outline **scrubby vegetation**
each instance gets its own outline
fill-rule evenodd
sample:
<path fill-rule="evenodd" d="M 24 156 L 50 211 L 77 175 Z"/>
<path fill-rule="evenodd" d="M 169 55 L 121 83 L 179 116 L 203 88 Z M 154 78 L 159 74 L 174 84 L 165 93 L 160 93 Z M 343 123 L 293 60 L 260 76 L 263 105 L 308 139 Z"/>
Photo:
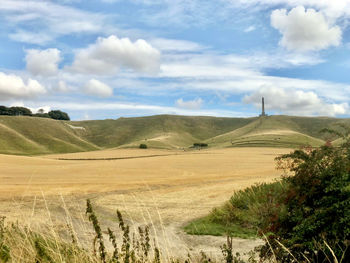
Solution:
<path fill-rule="evenodd" d="M 280 207 L 275 214 L 267 218 L 269 224 L 263 230 L 267 235 L 270 245 L 274 248 L 276 257 L 282 261 L 302 260 L 307 257 L 315 262 L 323 262 L 330 259 L 332 261 L 336 258 L 340 261 L 346 262 L 350 261 L 350 252 L 348 248 L 350 244 L 350 141 L 348 140 L 340 147 L 334 147 L 330 145 L 326 145 L 318 149 L 312 149 L 298 150 L 278 158 L 281 167 L 290 171 L 293 175 L 287 175 L 283 179 L 288 185 L 287 191 L 280 196 Z M 268 257 L 272 255 L 266 246 L 261 255 Z M 283 246 L 289 249 L 290 253 L 283 248 Z"/>
<path fill-rule="evenodd" d="M 269 184 L 265 183 L 261 184 L 257 184 L 243 190 L 235 192 L 229 201 L 219 208 L 214 208 L 213 210 L 207 217 L 198 219 L 192 222 L 185 227 L 185 231 L 189 234 L 210 235 L 226 235 L 243 238 L 258 238 L 258 229 L 264 228 L 268 226 L 267 218 L 275 213 L 276 208 L 278 206 L 280 195 L 286 191 L 287 185 L 284 181 Z"/>
<path fill-rule="evenodd" d="M 232 197 L 223 207 L 214 209 L 210 215 L 205 218 L 193 222 L 185 228 L 188 233 L 199 234 L 224 234 L 241 237 L 252 237 L 257 234 L 266 240 L 266 244 L 260 249 L 261 258 L 281 262 L 350 262 L 350 141 L 347 133 L 344 139 L 344 143 L 339 147 L 334 147 L 329 143 L 319 148 L 307 148 L 295 151 L 277 158 L 278 167 L 285 172 L 280 182 L 257 185 L 236 193 Z"/>

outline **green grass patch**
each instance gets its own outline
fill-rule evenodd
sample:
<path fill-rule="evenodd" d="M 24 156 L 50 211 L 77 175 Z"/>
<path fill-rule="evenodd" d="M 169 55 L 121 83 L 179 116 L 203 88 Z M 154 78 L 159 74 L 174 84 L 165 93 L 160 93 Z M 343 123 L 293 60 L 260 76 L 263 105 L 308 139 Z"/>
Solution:
<path fill-rule="evenodd" d="M 228 235 L 241 238 L 256 238 L 259 229 L 263 227 L 267 224 L 267 218 L 284 208 L 280 204 L 279 200 L 281 195 L 287 187 L 286 183 L 279 180 L 278 182 L 270 183 L 257 184 L 240 191 L 235 192 L 228 202 L 225 203 L 222 207 L 214 208 L 208 216 L 193 221 L 186 225 L 184 229 L 186 233 L 196 235 L 205 235 L 224 236 Z"/>
<path fill-rule="evenodd" d="M 246 239 L 253 238 L 257 238 L 257 230 L 251 227 L 245 227 L 234 223 L 230 224 L 224 225 L 220 223 L 213 222 L 210 216 L 206 216 L 208 217 L 201 218 L 193 221 L 186 225 L 184 229 L 187 234 L 196 235 L 205 235 L 220 236 L 224 236 L 228 235 Z"/>

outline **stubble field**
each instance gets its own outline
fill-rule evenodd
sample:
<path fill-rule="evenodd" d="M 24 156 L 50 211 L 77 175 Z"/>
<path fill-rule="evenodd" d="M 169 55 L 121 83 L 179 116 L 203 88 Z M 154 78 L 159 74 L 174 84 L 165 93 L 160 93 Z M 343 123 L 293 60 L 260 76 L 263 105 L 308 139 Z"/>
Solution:
<path fill-rule="evenodd" d="M 280 154 L 287 153 L 289 149 L 265 148 L 232 148 L 195 151 L 181 151 L 122 149 L 70 154 L 51 155 L 36 157 L 28 157 L 0 155 L 0 215 L 6 216 L 8 221 L 20 221 L 33 228 L 49 226 L 59 233 L 65 228 L 68 219 L 73 223 L 74 229 L 81 241 L 88 246 L 91 239 L 91 229 L 84 214 L 85 200 L 90 197 L 95 207 L 97 214 L 105 227 L 113 225 L 117 228 L 115 213 L 116 209 L 120 210 L 133 228 L 138 226 L 147 224 L 151 227 L 153 236 L 167 254 L 185 255 L 188 250 L 196 252 L 202 250 L 214 256 L 219 254 L 221 245 L 224 241 L 222 237 L 190 236 L 183 233 L 182 227 L 189 221 L 207 214 L 213 208 L 228 200 L 234 191 L 259 182 L 269 182 L 280 176 L 280 171 L 276 171 L 274 158 Z M 262 242 L 258 240 L 247 240 L 235 239 L 234 247 L 237 251 L 246 252 Z"/>

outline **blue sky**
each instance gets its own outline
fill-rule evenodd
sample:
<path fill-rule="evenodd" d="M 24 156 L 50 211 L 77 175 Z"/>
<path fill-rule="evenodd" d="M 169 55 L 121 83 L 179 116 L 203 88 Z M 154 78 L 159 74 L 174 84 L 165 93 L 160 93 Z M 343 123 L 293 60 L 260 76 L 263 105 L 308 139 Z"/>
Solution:
<path fill-rule="evenodd" d="M 0 34 L 0 104 L 9 106 L 20 105 L 31 108 L 35 112 L 38 108 L 64 110 L 75 120 L 112 118 L 161 114 L 199 115 L 248 117 L 259 115 L 261 96 L 265 97 L 267 112 L 273 114 L 349 117 L 350 71 L 350 1 L 342 0 L 141 0 L 0 0 L 0 20 L 2 27 Z"/>

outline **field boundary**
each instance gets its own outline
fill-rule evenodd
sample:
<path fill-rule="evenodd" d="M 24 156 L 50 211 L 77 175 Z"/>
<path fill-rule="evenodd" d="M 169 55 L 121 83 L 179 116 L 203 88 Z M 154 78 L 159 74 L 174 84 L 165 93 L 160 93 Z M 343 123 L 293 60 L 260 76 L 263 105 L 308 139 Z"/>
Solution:
<path fill-rule="evenodd" d="M 160 154 L 148 155 L 138 156 L 118 157 L 98 158 L 61 158 L 63 157 L 57 158 L 51 158 L 55 160 L 72 161 L 99 161 L 118 160 L 134 159 L 147 158 L 157 157 L 176 156 L 180 155 L 199 154 L 219 154 L 217 153 L 212 153 L 200 152 L 202 153 L 196 152 L 188 152 L 184 153 L 166 154 Z"/>
<path fill-rule="evenodd" d="M 101 158 L 55 158 L 56 160 L 71 161 L 100 161 L 117 160 L 134 159 L 143 158 L 160 157 L 165 156 L 184 155 L 186 154 L 165 154 L 163 155 L 157 154 L 155 155 L 136 156 L 123 157 L 119 157 Z"/>

